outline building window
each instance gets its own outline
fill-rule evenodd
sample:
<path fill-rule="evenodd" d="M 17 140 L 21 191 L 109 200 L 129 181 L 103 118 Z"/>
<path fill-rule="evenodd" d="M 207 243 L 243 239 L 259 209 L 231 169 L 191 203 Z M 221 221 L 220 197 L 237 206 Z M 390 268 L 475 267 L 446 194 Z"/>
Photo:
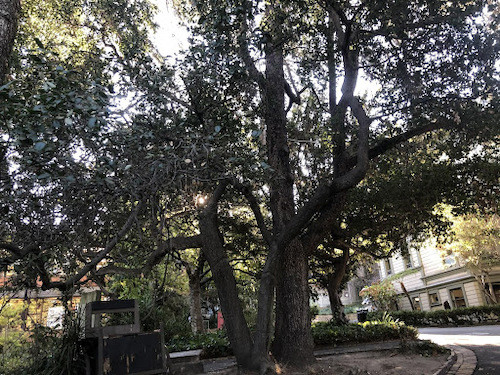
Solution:
<path fill-rule="evenodd" d="M 456 288 L 454 289 L 450 289 L 450 294 L 455 308 L 463 307 L 467 306 L 462 288 Z"/>
<path fill-rule="evenodd" d="M 391 275 L 393 271 L 392 272 L 392 268 L 391 264 L 390 259 L 386 258 L 388 259 L 384 259 L 384 263 L 386 272 L 387 275 Z"/>
<path fill-rule="evenodd" d="M 418 296 L 414 296 L 410 299 L 412 300 L 414 310 L 416 310 L 420 311 L 421 309 L 420 301 L 420 297 Z"/>
<path fill-rule="evenodd" d="M 403 257 L 404 264 L 406 269 L 410 269 L 414 267 L 412 260 L 411 254 L 408 254 L 404 256 Z"/>
<path fill-rule="evenodd" d="M 433 293 L 429 293 L 429 299 L 431 307 L 441 305 L 439 298 L 439 296 L 437 292 Z"/>
<path fill-rule="evenodd" d="M 443 258 L 443 262 L 446 268 L 454 267 L 454 266 L 458 265 L 457 262 L 457 260 L 455 254 L 451 253 L 452 254 L 447 255 Z"/>
<path fill-rule="evenodd" d="M 499 284 L 496 283 L 492 284 L 492 291 L 494 294 L 495 295 L 496 303 L 500 303 L 500 284 Z M 488 285 L 486 285 L 485 288 L 489 294 L 491 291 Z"/>

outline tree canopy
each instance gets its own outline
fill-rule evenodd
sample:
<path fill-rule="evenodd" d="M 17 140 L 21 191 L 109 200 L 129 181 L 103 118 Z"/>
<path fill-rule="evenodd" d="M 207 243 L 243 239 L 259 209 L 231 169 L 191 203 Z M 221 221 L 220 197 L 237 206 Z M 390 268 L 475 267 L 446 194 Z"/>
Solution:
<path fill-rule="evenodd" d="M 498 154 L 498 19 L 492 4 L 481 1 L 286 1 L 212 0 L 201 2 L 174 2 L 177 11 L 189 26 L 190 47 L 170 63 L 157 52 L 149 40 L 155 8 L 146 0 L 101 0 L 75 2 L 49 1 L 45 18 L 36 2 L 25 2 L 11 62 L 12 80 L 0 88 L 2 171 L 1 265 L 15 267 L 21 284 L 34 285 L 39 278 L 43 288 L 73 289 L 89 278 L 102 281 L 105 274 L 137 269 L 147 272 L 169 252 L 201 247 L 216 285 L 231 344 L 239 364 L 254 368 L 267 365 L 274 303 L 276 308 L 273 353 L 279 361 L 301 364 L 312 360 L 309 308 L 309 258 L 326 243 L 334 254 L 359 248 L 376 253 L 382 248 L 393 248 L 424 230 L 441 230 L 443 221 L 433 213 L 433 206 L 443 200 L 459 203 L 463 209 L 496 199 L 489 186 L 495 186 Z M 232 261 L 235 253 L 258 254 L 258 313 L 256 331 L 251 335 L 240 303 Z M 359 87 L 362 80 L 372 86 L 372 93 L 363 96 Z"/>

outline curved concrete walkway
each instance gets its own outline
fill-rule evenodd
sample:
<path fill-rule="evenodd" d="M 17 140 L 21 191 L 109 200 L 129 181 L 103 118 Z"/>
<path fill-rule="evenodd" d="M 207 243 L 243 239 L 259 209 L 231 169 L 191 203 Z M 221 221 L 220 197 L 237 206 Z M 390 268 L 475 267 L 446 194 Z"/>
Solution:
<path fill-rule="evenodd" d="M 458 327 L 435 328 L 437 327 L 425 328 L 419 328 L 420 339 L 429 340 L 441 345 L 448 346 L 458 346 L 469 351 L 469 355 L 466 356 L 463 365 L 463 373 L 478 375 L 500 375 L 500 325 L 484 325 L 482 326 Z M 475 370 L 469 371 L 474 363 Z M 458 368 L 454 368 L 454 372 L 458 373 Z M 474 359 L 472 359 L 470 351 L 474 355 Z M 467 352 L 462 350 L 463 354 Z"/>

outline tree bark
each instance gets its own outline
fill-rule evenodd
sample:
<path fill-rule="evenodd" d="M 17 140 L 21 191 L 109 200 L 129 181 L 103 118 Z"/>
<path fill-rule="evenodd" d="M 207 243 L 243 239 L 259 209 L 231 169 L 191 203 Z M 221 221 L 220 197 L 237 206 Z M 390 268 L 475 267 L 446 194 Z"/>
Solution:
<path fill-rule="evenodd" d="M 20 10 L 20 0 L 0 0 L 0 85 L 5 81 L 5 77 L 8 71 L 8 65 L 16 34 Z"/>
<path fill-rule="evenodd" d="M 309 363 L 314 360 L 313 351 L 313 343 L 310 327 L 309 296 L 308 281 L 308 262 L 307 255 L 299 239 L 294 239 L 287 245 L 279 249 L 276 291 L 276 314 L 275 337 L 273 348 L 273 353 L 280 362 L 300 365 Z M 267 130 L 266 135 L 269 163 L 274 172 L 273 178 L 270 182 L 271 189 L 270 196 L 270 203 L 273 220 L 274 233 L 280 233 L 295 213 L 293 189 L 293 175 L 291 169 L 287 135 L 287 124 L 285 110 L 285 84 L 283 67 L 284 63 L 280 38 L 278 30 L 266 47 L 266 77 L 262 101 L 266 126 Z M 274 13 L 271 17 L 278 17 Z M 270 12 L 274 11 L 271 6 Z"/>
<path fill-rule="evenodd" d="M 345 248 L 342 257 L 335 266 L 335 272 L 328 275 L 328 280 L 327 289 L 329 296 L 330 304 L 332 312 L 332 319 L 338 324 L 347 324 L 347 319 L 345 315 L 343 307 L 339 293 L 339 290 L 345 275 L 346 275 L 347 267 L 349 259 L 349 249 Z"/>
<path fill-rule="evenodd" d="M 415 309 L 415 307 L 411 298 L 403 282 L 400 282 L 400 285 L 403 292 L 407 298 L 409 302 L 412 311 L 416 310 Z"/>
<path fill-rule="evenodd" d="M 331 310 L 332 312 L 332 321 L 335 322 L 335 325 L 342 325 L 347 323 L 348 321 L 344 312 L 344 307 L 341 301 L 340 295 L 338 289 L 332 287 L 331 289 L 329 284 L 328 292 Z"/>
<path fill-rule="evenodd" d="M 203 319 L 201 311 L 201 294 L 200 275 L 196 272 L 193 274 L 189 274 L 190 307 L 191 325 L 193 333 L 200 333 L 204 332 Z"/>
<path fill-rule="evenodd" d="M 296 239 L 285 249 L 280 258 L 276 292 L 276 315 L 275 338 L 273 346 L 273 353 L 280 362 L 298 366 L 305 365 L 314 361 L 313 350 L 313 341 L 310 328 L 311 322 L 309 303 L 308 270 L 308 258 L 301 243 Z"/>
<path fill-rule="evenodd" d="M 256 364 L 260 364 L 261 368 L 270 362 L 269 354 L 269 349 L 272 325 L 271 322 L 273 308 L 275 285 L 275 271 L 279 253 L 275 243 L 270 246 L 269 254 L 263 270 L 259 288 L 257 320 L 255 332 L 253 338 L 254 344 L 252 356 L 252 362 Z"/>
<path fill-rule="evenodd" d="M 218 190 L 210 200 L 207 206 L 199 216 L 200 230 L 202 236 L 203 248 L 202 246 L 203 253 L 211 268 L 214 281 L 216 285 L 222 312 L 225 320 L 225 325 L 230 343 L 238 364 L 247 368 L 255 368 L 255 364 L 252 361 L 252 349 L 253 343 L 251 337 L 239 298 L 234 274 L 225 250 L 222 236 L 217 225 L 217 194 L 220 196 L 225 187 L 222 183 L 216 190 Z"/>

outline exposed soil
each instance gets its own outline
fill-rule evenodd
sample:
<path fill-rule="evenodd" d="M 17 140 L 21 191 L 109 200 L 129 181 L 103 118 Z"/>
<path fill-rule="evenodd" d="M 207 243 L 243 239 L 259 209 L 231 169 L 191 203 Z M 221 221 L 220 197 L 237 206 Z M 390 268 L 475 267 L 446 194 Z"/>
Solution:
<path fill-rule="evenodd" d="M 396 351 L 384 351 L 376 352 L 367 352 L 337 355 L 318 359 L 316 364 L 307 369 L 299 372 L 291 369 L 283 368 L 281 373 L 285 375 L 382 375 L 429 375 L 434 373 L 445 364 L 448 354 L 442 354 L 426 357 L 419 354 L 407 353 L 401 354 Z"/>

